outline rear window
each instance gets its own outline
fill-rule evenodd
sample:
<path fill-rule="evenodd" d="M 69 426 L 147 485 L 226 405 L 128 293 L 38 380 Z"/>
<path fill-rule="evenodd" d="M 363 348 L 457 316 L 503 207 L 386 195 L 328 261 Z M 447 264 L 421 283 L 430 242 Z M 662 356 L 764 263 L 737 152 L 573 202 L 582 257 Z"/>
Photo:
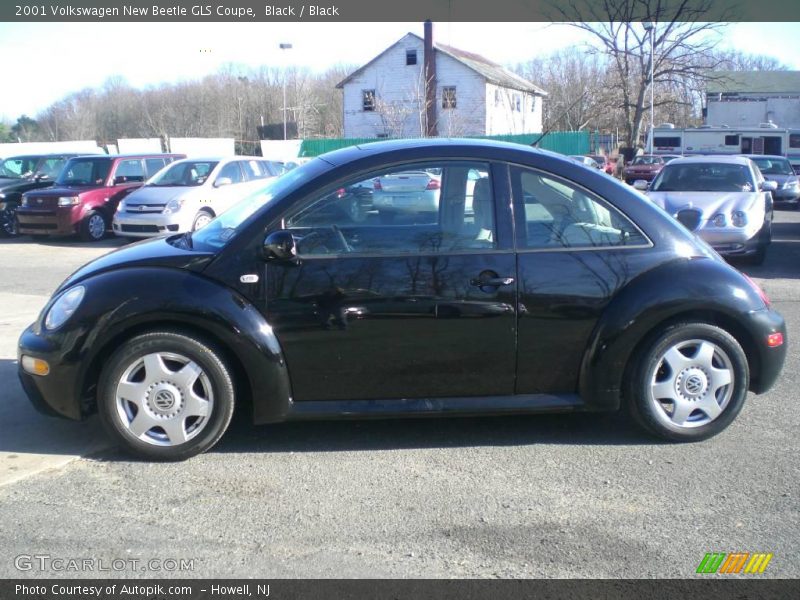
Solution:
<path fill-rule="evenodd" d="M 87 186 L 104 185 L 109 173 L 112 162 L 110 158 L 75 158 L 68 161 L 63 170 L 56 181 L 56 184 L 70 186 Z"/>

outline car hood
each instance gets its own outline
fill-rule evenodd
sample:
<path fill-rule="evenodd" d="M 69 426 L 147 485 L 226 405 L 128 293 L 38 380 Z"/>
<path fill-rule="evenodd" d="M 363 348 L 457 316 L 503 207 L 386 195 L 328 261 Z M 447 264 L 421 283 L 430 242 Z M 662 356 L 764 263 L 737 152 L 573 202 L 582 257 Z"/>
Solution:
<path fill-rule="evenodd" d="M 144 267 L 157 267 L 189 270 L 198 272 L 203 270 L 216 255 L 212 252 L 203 252 L 192 249 L 182 243 L 183 234 L 169 237 L 154 238 L 131 244 L 109 253 L 81 267 L 71 275 L 59 286 L 54 295 L 67 288 L 100 273 L 123 268 Z"/>
<path fill-rule="evenodd" d="M 776 174 L 764 174 L 763 176 L 765 180 L 770 181 L 774 181 L 781 185 L 785 183 L 788 179 L 796 180 L 798 175 Z"/>
<path fill-rule="evenodd" d="M 656 204 L 672 215 L 683 209 L 691 207 L 701 210 L 705 215 L 714 215 L 720 213 L 729 213 L 735 210 L 749 211 L 761 194 L 750 192 L 648 192 L 647 196 Z"/>
<path fill-rule="evenodd" d="M 45 197 L 60 196 L 66 196 L 75 195 L 105 186 L 58 186 L 56 187 L 50 187 L 36 191 L 36 195 Z"/>
<path fill-rule="evenodd" d="M 128 206 L 135 205 L 167 204 L 170 200 L 180 197 L 185 197 L 191 194 L 197 187 L 175 186 L 167 186 L 163 187 L 151 186 L 143 186 L 130 194 L 125 201 Z"/>
<path fill-rule="evenodd" d="M 38 182 L 30 178 L 21 179 L 5 178 L 0 178 L 0 192 L 24 191 L 32 187 L 50 185 L 53 183 L 45 181 Z"/>

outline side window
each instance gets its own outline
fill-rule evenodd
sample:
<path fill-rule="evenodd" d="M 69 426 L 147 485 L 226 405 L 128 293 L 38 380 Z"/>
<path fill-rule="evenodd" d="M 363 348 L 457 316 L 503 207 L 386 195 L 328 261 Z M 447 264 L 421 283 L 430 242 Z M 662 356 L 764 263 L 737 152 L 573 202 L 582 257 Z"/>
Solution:
<path fill-rule="evenodd" d="M 274 174 L 270 171 L 270 162 L 263 160 L 258 160 L 254 159 L 242 163 L 246 175 L 248 180 L 255 180 L 270 177 Z"/>
<path fill-rule="evenodd" d="M 485 251 L 496 248 L 495 218 L 489 165 L 483 163 L 445 162 L 408 165 L 369 174 L 344 183 L 310 200 L 286 216 L 284 225 L 295 235 L 298 255 L 315 255 L 351 253 L 396 255 L 450 253 Z"/>
<path fill-rule="evenodd" d="M 134 182 L 141 182 L 145 180 L 145 174 L 142 165 L 142 161 L 139 159 L 129 159 L 123 160 L 118 164 L 114 177 L 115 183 Z"/>
<path fill-rule="evenodd" d="M 149 178 L 156 174 L 160 169 L 164 167 L 166 163 L 164 159 L 160 158 L 155 159 L 151 158 L 145 160 L 145 167 L 148 179 Z"/>
<path fill-rule="evenodd" d="M 48 178 L 53 180 L 57 178 L 66 163 L 66 158 L 48 158 L 39 166 L 39 173 L 46 176 Z"/>
<path fill-rule="evenodd" d="M 223 178 L 228 178 L 234 184 L 243 182 L 243 177 L 240 165 L 240 161 L 235 161 L 229 163 L 223 167 L 217 176 L 216 180 L 218 181 Z"/>
<path fill-rule="evenodd" d="M 524 248 L 585 248 L 625 246 L 647 244 L 648 240 L 643 235 L 627 218 L 610 205 L 569 182 L 542 172 L 524 169 L 513 169 L 512 184 L 515 195 L 523 199 L 525 212 L 525 230 L 519 245 Z"/>

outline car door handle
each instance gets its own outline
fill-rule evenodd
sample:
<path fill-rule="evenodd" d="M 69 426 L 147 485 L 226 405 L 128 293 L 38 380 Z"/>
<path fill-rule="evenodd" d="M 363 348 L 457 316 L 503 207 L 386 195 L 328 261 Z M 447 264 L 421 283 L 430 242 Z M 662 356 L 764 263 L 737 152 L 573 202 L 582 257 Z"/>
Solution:
<path fill-rule="evenodd" d="M 505 286 L 513 284 L 515 280 L 513 277 L 500 277 L 493 273 L 489 274 L 485 273 L 481 273 L 480 277 L 474 278 L 470 281 L 472 286 L 479 287 L 494 287 Z"/>

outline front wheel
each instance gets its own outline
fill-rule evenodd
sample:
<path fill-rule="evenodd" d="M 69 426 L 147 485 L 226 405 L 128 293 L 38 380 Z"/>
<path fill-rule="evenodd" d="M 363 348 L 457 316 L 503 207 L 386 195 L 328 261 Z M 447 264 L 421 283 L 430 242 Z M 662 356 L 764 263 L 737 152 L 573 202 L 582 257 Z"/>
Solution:
<path fill-rule="evenodd" d="M 17 205 L 13 203 L 9 202 L 3 211 L 0 211 L 0 235 L 7 237 L 14 237 L 18 235 L 18 224 L 16 216 Z"/>
<path fill-rule="evenodd" d="M 629 407 L 635 419 L 647 430 L 661 437 L 674 441 L 699 441 L 713 436 L 725 429 L 737 416 L 744 404 L 749 384 L 749 369 L 745 353 L 735 338 L 721 328 L 705 323 L 690 322 L 671 325 L 653 338 L 628 372 L 626 395 Z"/>
<path fill-rule="evenodd" d="M 104 425 L 113 438 L 129 452 L 142 458 L 160 460 L 183 460 L 208 450 L 222 437 L 232 418 L 235 394 L 231 373 L 220 353 L 211 345 L 181 333 L 165 331 L 144 334 L 131 339 L 114 353 L 102 372 L 98 388 L 98 409 Z"/>
<path fill-rule="evenodd" d="M 207 225 L 214 218 L 211 214 L 205 211 L 200 211 L 194 218 L 192 227 L 192 231 L 196 231 L 201 229 Z"/>
<path fill-rule="evenodd" d="M 106 218 L 102 212 L 92 210 L 86 214 L 79 227 L 79 235 L 82 241 L 90 242 L 94 242 L 102 240 L 106 234 L 108 224 Z"/>

